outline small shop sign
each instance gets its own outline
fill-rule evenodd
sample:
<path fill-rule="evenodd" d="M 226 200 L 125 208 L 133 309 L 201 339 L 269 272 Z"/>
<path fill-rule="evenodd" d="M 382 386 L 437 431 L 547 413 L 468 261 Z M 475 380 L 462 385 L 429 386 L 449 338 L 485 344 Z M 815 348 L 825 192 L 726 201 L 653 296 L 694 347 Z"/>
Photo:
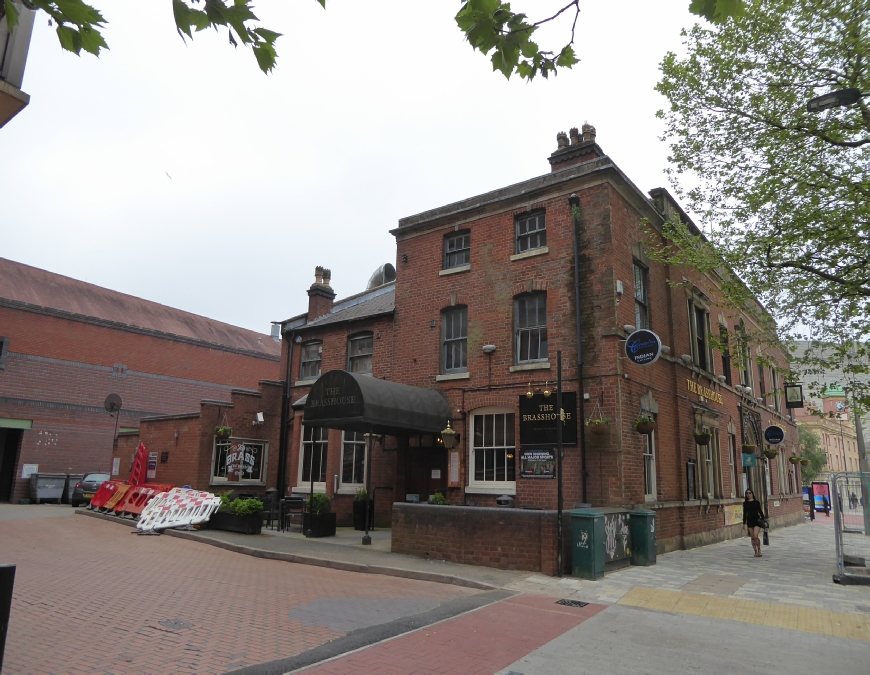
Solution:
<path fill-rule="evenodd" d="M 742 453 L 742 467 L 756 467 L 756 454 L 750 454 Z"/>
<path fill-rule="evenodd" d="M 651 331 L 644 329 L 634 331 L 627 337 L 625 344 L 626 357 L 633 363 L 646 366 L 651 365 L 657 361 L 661 354 L 661 341 L 659 337 Z"/>
<path fill-rule="evenodd" d="M 520 469 L 519 474 L 521 478 L 538 479 L 551 479 L 555 478 L 555 471 L 556 459 L 554 449 L 524 449 L 519 452 L 520 458 Z"/>
<path fill-rule="evenodd" d="M 771 425 L 766 427 L 764 433 L 765 440 L 772 445 L 777 445 L 781 443 L 785 440 L 785 432 L 783 428 L 777 425 Z"/>
<path fill-rule="evenodd" d="M 147 464 L 146 479 L 152 480 L 156 478 L 156 473 L 158 452 L 149 452 Z"/>
<path fill-rule="evenodd" d="M 804 408 L 803 400 L 802 385 L 798 383 L 784 384 L 786 403 L 786 409 L 800 408 Z"/>
<path fill-rule="evenodd" d="M 556 406 L 556 396 L 553 392 L 547 398 L 541 393 L 537 393 L 530 398 L 524 395 L 519 397 L 520 423 L 520 445 L 525 446 L 540 446 L 555 445 L 557 441 L 557 427 L 559 416 Z M 577 422 L 576 411 L 577 405 L 576 392 L 562 392 L 562 407 L 565 416 L 562 431 L 562 444 L 572 446 L 577 444 Z"/>

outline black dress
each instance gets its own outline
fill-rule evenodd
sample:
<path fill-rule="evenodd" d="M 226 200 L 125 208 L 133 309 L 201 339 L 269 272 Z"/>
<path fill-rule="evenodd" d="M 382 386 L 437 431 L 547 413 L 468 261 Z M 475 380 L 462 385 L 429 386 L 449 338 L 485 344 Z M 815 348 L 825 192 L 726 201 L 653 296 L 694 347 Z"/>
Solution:
<path fill-rule="evenodd" d="M 752 501 L 744 501 L 743 510 L 743 524 L 751 528 L 754 527 L 761 527 L 761 523 L 760 521 L 765 519 L 761 504 L 757 499 Z"/>

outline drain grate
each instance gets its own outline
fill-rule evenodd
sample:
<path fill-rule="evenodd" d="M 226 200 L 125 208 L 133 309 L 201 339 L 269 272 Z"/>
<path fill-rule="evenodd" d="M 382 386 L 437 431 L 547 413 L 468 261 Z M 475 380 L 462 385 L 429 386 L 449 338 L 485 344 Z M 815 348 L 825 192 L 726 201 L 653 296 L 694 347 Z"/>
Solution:
<path fill-rule="evenodd" d="M 160 621 L 159 624 L 167 628 L 176 630 L 183 629 L 189 629 L 193 627 L 193 624 L 179 619 L 171 620 Z"/>
<path fill-rule="evenodd" d="M 586 607 L 589 603 L 576 600 L 562 599 L 558 601 L 557 600 L 556 604 L 565 606 L 576 607 Z"/>

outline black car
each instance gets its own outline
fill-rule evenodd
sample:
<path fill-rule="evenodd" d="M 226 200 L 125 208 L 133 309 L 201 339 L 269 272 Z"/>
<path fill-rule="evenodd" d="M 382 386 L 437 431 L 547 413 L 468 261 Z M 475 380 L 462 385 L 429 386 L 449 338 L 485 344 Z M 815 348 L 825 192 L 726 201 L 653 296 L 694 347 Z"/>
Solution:
<path fill-rule="evenodd" d="M 103 473 L 87 473 L 75 486 L 70 501 L 71 506 L 75 508 L 83 503 L 87 504 L 104 482 L 110 479 L 109 474 Z"/>

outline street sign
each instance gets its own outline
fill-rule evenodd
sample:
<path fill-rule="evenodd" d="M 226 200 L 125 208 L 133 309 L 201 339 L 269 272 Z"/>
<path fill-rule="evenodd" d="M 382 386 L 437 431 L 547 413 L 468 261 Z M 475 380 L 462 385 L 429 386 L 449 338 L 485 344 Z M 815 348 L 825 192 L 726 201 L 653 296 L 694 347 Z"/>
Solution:
<path fill-rule="evenodd" d="M 764 434 L 765 440 L 772 445 L 779 445 L 785 438 L 785 431 L 780 427 L 775 425 L 771 425 L 765 428 Z"/>
<path fill-rule="evenodd" d="M 629 360 L 638 365 L 651 365 L 657 361 L 661 353 L 661 341 L 659 337 L 651 331 L 644 329 L 639 329 L 630 334 L 626 340 L 625 347 L 626 355 Z"/>
<path fill-rule="evenodd" d="M 752 454 L 742 454 L 742 467 L 756 467 L 756 455 Z"/>

